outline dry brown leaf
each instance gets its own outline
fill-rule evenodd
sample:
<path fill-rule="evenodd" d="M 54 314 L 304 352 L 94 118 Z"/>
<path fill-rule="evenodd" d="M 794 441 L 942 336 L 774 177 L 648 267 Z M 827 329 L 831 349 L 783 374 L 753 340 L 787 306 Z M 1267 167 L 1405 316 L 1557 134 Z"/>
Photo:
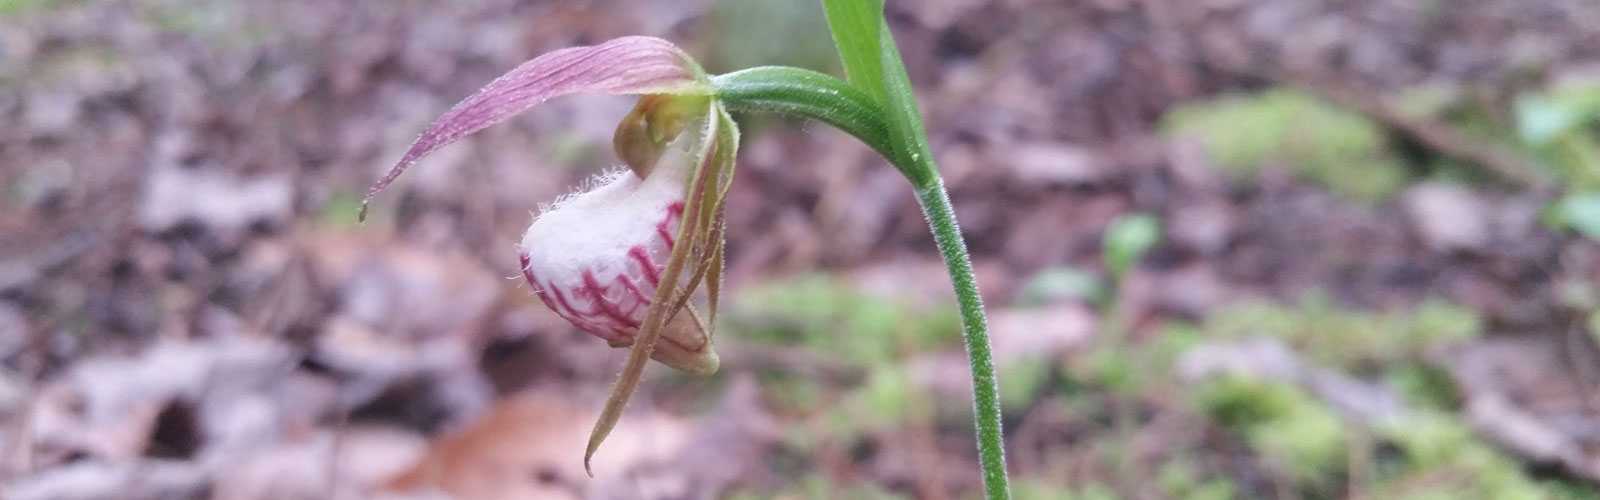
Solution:
<path fill-rule="evenodd" d="M 582 451 L 596 413 L 564 396 L 537 392 L 504 400 L 482 417 L 465 428 L 438 438 L 421 460 L 386 483 L 385 490 L 394 493 L 440 492 L 462 499 L 582 498 L 590 483 L 583 470 Z M 677 455 L 689 436 L 686 424 L 663 415 L 633 415 L 618 424 L 604 453 L 595 456 L 598 481 L 613 481 L 641 465 L 661 462 Z"/>

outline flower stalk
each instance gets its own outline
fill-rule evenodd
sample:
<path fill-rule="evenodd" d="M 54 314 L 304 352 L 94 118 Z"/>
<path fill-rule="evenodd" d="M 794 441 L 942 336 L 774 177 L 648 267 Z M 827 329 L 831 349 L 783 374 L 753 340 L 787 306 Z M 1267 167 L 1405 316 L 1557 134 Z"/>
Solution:
<path fill-rule="evenodd" d="M 946 191 L 934 161 L 912 88 L 897 46 L 883 14 L 883 0 L 823 0 L 824 10 L 850 82 L 882 102 L 892 154 L 886 156 L 911 182 L 951 278 L 961 317 L 973 387 L 975 426 L 986 497 L 990 500 L 1009 499 L 1011 495 L 1005 460 L 998 386 L 984 311 L 967 252 Z"/>
<path fill-rule="evenodd" d="M 850 82 L 811 71 L 784 67 L 757 67 L 711 78 L 718 98 L 731 110 L 785 113 L 819 120 L 854 135 L 889 161 L 910 181 L 951 279 L 961 317 L 972 380 L 976 434 L 987 499 L 1010 499 L 1009 485 L 1005 462 L 998 386 L 984 311 L 968 254 L 946 190 L 935 163 L 903 62 L 882 15 L 882 0 L 823 0 L 825 11 Z"/>

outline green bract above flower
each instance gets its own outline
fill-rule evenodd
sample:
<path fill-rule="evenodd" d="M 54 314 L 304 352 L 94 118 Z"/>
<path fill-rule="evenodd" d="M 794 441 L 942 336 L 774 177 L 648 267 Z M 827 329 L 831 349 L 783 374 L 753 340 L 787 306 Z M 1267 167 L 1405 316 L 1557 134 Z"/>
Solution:
<path fill-rule="evenodd" d="M 543 302 L 568 321 L 618 347 L 632 346 L 622 374 L 591 436 L 584 464 L 616 423 L 649 358 L 694 374 L 715 373 L 719 362 L 710 342 L 719 297 L 723 260 L 723 201 L 733 170 L 739 133 L 702 69 L 671 42 L 651 37 L 624 37 L 598 45 L 560 50 L 530 60 L 473 94 L 433 121 L 394 167 L 367 194 L 368 201 L 416 161 L 431 152 L 554 97 L 579 92 L 645 95 L 615 131 L 614 146 L 628 169 L 602 175 L 590 190 L 559 199 L 537 217 L 522 239 L 518 253 L 524 275 Z M 703 288 L 709 309 L 704 316 L 692 306 L 692 296 Z"/>

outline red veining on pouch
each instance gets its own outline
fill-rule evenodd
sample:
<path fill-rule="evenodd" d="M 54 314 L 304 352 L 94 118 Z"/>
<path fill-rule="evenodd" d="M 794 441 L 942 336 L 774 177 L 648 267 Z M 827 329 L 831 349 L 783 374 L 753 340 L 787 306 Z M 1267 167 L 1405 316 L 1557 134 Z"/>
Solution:
<path fill-rule="evenodd" d="M 530 267 L 530 256 L 525 253 L 519 255 L 522 273 L 543 303 L 565 319 L 585 330 L 612 342 L 628 342 L 636 334 L 659 283 L 664 264 L 656 262 L 651 256 L 652 245 L 669 254 L 675 241 L 672 232 L 681 220 L 684 210 L 683 202 L 674 202 L 666 207 L 666 215 L 655 227 L 659 241 L 656 245 L 639 244 L 628 248 L 625 255 L 629 262 L 628 271 L 620 272 L 607 281 L 600 280 L 593 269 L 581 270 L 581 283 L 566 289 L 557 285 L 554 280 L 543 280 Z M 671 339 L 663 339 L 686 350 L 698 351 Z M 585 310 L 578 305 L 585 305 L 592 306 Z"/>

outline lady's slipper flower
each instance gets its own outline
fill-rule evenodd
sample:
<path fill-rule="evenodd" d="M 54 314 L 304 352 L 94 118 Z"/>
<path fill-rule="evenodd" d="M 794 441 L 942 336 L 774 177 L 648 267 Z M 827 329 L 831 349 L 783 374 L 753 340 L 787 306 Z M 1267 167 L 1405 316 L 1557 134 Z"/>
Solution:
<path fill-rule="evenodd" d="M 649 358 L 690 373 L 711 374 L 719 363 L 712 349 L 712 324 L 716 315 L 723 260 L 723 200 L 731 177 L 739 132 L 721 103 L 714 98 L 710 81 L 695 62 L 670 42 L 652 37 L 624 37 L 598 45 L 559 50 L 528 61 L 467 98 L 430 124 L 397 164 L 367 194 L 368 201 L 422 156 L 551 98 L 577 92 L 645 95 L 615 131 L 614 148 L 628 168 L 601 177 L 587 190 L 556 201 L 533 221 L 518 247 L 523 274 L 542 301 L 566 320 L 617 347 L 633 346 L 621 376 L 591 437 L 584 464 L 617 421 Z M 691 304 L 691 297 L 703 284 L 709 301 L 708 314 L 702 316 Z"/>

